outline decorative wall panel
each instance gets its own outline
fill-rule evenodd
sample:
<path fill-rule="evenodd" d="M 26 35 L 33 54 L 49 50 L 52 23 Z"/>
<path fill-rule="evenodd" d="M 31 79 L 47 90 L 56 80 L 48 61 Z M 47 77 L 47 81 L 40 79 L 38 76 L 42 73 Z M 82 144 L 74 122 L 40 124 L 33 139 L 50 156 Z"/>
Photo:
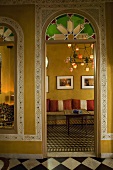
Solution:
<path fill-rule="evenodd" d="M 35 4 L 35 31 L 36 29 L 35 36 L 36 40 L 35 41 L 35 120 L 36 134 L 34 135 L 24 135 L 24 97 L 23 99 L 24 93 L 24 76 L 23 78 L 24 72 L 24 37 L 23 32 L 19 25 L 14 20 L 7 18 L 0 18 L 0 22 L 8 24 L 12 26 L 16 32 L 18 38 L 17 47 L 17 56 L 18 60 L 17 67 L 17 77 L 18 75 L 17 81 L 18 79 L 17 85 L 18 83 L 17 90 L 17 99 L 18 97 L 17 106 L 17 114 L 18 114 L 17 118 L 18 130 L 18 134 L 14 134 L 0 135 L 0 140 L 8 140 L 17 141 L 15 140 L 24 141 L 38 141 L 42 140 L 42 118 L 41 97 L 42 99 L 41 92 L 41 72 L 43 68 L 41 68 L 42 56 L 41 52 L 42 34 L 42 30 L 44 25 L 53 14 L 55 17 L 55 13 L 58 12 L 65 10 L 71 9 L 78 12 L 78 11 L 82 14 L 88 14 L 95 22 L 98 25 L 100 37 L 100 78 L 101 100 L 101 139 L 104 140 L 109 140 L 113 139 L 113 134 L 108 134 L 107 131 L 107 72 L 106 68 L 107 64 L 106 57 L 106 44 L 105 31 L 106 33 L 105 26 L 105 2 L 113 2 L 110 0 L 69 0 L 71 1 L 65 0 L 19 0 L 21 1 L 15 0 L 10 0 L 12 1 L 7 0 L 3 0 L 0 4 L 2 5 Z"/>

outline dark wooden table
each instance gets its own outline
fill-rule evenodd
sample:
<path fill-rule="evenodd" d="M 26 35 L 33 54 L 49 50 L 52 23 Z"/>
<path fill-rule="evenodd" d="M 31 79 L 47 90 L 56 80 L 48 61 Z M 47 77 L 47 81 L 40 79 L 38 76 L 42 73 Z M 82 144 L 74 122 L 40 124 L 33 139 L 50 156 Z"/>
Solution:
<path fill-rule="evenodd" d="M 79 113 L 72 113 L 68 112 L 70 113 L 66 112 L 65 113 L 64 115 L 66 116 L 66 123 L 68 131 L 68 136 L 69 134 L 70 120 L 70 118 L 77 118 L 78 117 L 82 118 L 82 124 L 83 126 L 83 121 L 85 118 L 86 133 L 87 133 L 87 117 L 90 116 L 94 116 L 94 113 L 91 113 L 84 109 L 83 108 L 82 113 L 78 114 Z M 83 119 L 83 118 L 84 118 L 84 119 Z"/>

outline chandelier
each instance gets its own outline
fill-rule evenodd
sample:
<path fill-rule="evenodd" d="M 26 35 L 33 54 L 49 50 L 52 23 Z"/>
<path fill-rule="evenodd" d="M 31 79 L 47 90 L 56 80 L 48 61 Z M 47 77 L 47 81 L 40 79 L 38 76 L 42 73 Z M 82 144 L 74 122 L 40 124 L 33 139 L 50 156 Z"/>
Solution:
<path fill-rule="evenodd" d="M 94 68 L 94 54 L 93 56 L 94 50 L 94 44 L 77 44 L 79 45 L 75 44 L 68 44 L 68 48 L 69 48 L 73 49 L 71 50 L 71 54 L 69 58 L 68 56 L 65 60 L 66 65 L 68 63 L 70 63 L 70 67 L 69 68 L 70 72 L 71 72 L 79 66 L 77 65 L 85 66 L 85 70 L 88 71 L 90 70 L 90 67 Z"/>

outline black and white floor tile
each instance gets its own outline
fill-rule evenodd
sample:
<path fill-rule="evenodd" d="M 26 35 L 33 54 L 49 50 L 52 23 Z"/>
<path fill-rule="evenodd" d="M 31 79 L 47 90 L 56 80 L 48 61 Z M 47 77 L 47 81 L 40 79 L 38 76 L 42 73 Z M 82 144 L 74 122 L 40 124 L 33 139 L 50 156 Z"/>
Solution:
<path fill-rule="evenodd" d="M 93 154 L 94 150 L 94 126 L 92 125 L 88 125 L 88 129 L 79 125 L 75 125 L 77 126 L 70 126 L 70 134 L 68 135 L 66 126 L 48 126 L 48 136 L 47 140 L 48 152 L 48 157 L 43 159 L 12 159 L 0 158 L 0 170 L 112 170 L 113 168 L 113 158 L 110 159 L 106 158 L 98 158 L 94 156 L 90 153 L 92 152 Z M 82 157 L 78 156 L 76 156 L 76 152 L 81 154 L 82 152 L 84 153 Z M 88 151 L 92 156 L 86 156 Z M 70 152 L 75 154 L 73 154 L 69 155 Z M 58 156 L 59 154 L 57 153 L 60 153 L 60 157 Z"/>
<path fill-rule="evenodd" d="M 0 166 L 1 170 L 112 170 L 113 168 L 113 159 L 108 159 L 92 157 L 52 157 L 48 158 L 42 159 L 7 159 L 4 161 L 0 159 Z"/>

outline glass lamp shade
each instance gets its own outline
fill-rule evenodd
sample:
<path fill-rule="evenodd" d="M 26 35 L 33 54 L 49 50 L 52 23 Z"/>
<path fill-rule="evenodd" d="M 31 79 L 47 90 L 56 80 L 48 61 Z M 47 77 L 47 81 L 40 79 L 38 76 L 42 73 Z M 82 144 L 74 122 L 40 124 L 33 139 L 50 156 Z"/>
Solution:
<path fill-rule="evenodd" d="M 71 44 L 68 44 L 68 48 L 72 47 L 71 46 Z"/>
<path fill-rule="evenodd" d="M 63 61 L 66 63 L 68 63 L 70 61 L 70 57 L 67 57 L 66 60 Z"/>
<path fill-rule="evenodd" d="M 77 68 L 77 64 L 75 63 L 74 62 L 73 68 Z"/>
<path fill-rule="evenodd" d="M 84 62 L 82 62 L 81 64 L 83 67 L 84 63 Z"/>
<path fill-rule="evenodd" d="M 73 72 L 73 68 L 71 68 L 73 67 L 69 68 L 70 72 Z"/>
<path fill-rule="evenodd" d="M 89 71 L 89 67 L 86 67 L 86 71 Z"/>
<path fill-rule="evenodd" d="M 93 59 L 94 58 L 93 55 L 90 55 L 90 59 Z"/>
<path fill-rule="evenodd" d="M 79 51 L 79 47 L 76 47 L 76 51 Z"/>
<path fill-rule="evenodd" d="M 82 54 L 78 54 L 78 58 L 81 59 L 82 59 Z"/>

